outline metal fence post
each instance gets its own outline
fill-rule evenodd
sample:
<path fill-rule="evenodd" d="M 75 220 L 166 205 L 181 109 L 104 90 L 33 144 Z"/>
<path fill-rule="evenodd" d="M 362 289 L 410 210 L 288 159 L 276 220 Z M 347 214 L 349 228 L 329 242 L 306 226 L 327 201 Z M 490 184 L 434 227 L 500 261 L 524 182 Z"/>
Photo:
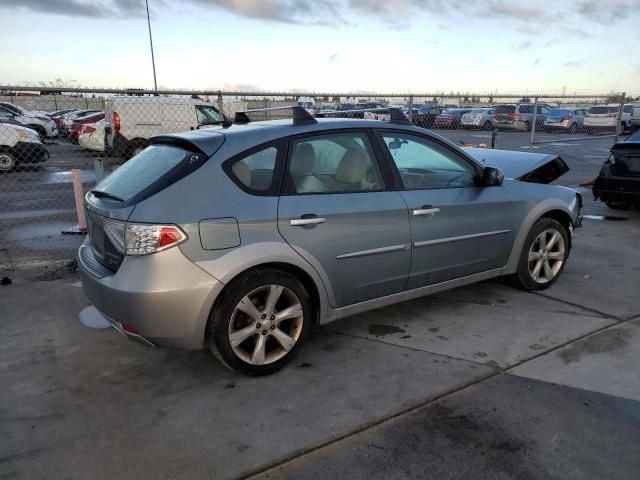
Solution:
<path fill-rule="evenodd" d="M 222 92 L 220 91 L 219 91 L 217 96 L 218 110 L 221 115 L 224 116 L 224 108 Z"/>
<path fill-rule="evenodd" d="M 624 106 L 625 102 L 626 92 L 622 92 L 621 99 L 617 117 L 617 123 L 615 131 L 614 142 L 615 143 L 619 142 L 619 137 L 621 133 L 623 133 L 621 126 L 622 124 L 622 119 Z"/>
<path fill-rule="evenodd" d="M 530 144 L 533 145 L 535 144 L 535 135 L 537 119 L 537 113 L 538 97 L 535 97 L 533 107 L 533 118 L 531 128 Z"/>
<path fill-rule="evenodd" d="M 412 122 L 413 108 L 413 101 L 414 97 L 411 95 L 410 97 L 409 95 L 408 114 L 408 118 L 410 122 Z"/>

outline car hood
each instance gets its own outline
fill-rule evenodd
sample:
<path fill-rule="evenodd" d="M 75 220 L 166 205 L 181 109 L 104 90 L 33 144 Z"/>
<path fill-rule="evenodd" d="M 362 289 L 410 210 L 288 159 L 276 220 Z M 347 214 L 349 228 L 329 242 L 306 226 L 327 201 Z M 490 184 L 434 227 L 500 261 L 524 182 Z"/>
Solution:
<path fill-rule="evenodd" d="M 476 160 L 484 166 L 489 166 L 499 168 L 507 178 L 512 178 L 533 183 L 550 183 L 569 171 L 569 167 L 560 156 L 553 154 L 547 154 L 502 150 L 479 148 L 465 148 L 464 150 Z"/>

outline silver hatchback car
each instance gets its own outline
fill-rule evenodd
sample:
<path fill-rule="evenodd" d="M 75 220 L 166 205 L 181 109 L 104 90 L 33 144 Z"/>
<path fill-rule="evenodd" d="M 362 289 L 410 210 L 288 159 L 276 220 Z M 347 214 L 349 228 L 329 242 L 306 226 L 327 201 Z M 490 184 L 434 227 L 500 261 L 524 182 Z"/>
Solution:
<path fill-rule="evenodd" d="M 298 351 L 314 325 L 383 306 L 494 277 L 507 276 L 522 288 L 536 290 L 550 286 L 561 274 L 570 251 L 572 230 L 580 224 L 581 196 L 572 189 L 545 184 L 568 170 L 558 156 L 479 149 L 462 149 L 429 131 L 413 126 L 399 110 L 392 109 L 389 122 L 359 119 L 313 119 L 304 109 L 293 107 L 294 119 L 250 123 L 246 114 L 237 114 L 235 125 L 152 138 L 150 146 L 112 173 L 85 196 L 90 235 L 78 251 L 83 287 L 90 301 L 124 335 L 150 345 L 195 349 L 209 348 L 226 366 L 251 375 L 267 374 L 280 368 Z"/>

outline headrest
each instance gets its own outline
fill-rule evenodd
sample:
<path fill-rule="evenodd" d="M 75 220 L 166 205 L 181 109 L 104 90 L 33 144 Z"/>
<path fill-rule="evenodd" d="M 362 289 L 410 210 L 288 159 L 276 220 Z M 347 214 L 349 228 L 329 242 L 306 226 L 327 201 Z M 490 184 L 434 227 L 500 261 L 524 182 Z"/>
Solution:
<path fill-rule="evenodd" d="M 367 155 L 363 150 L 352 148 L 345 152 L 337 169 L 335 176 L 335 180 L 340 183 L 353 184 L 361 182 L 366 176 L 369 164 Z"/>
<path fill-rule="evenodd" d="M 246 186 L 250 188 L 252 177 L 250 168 L 242 161 L 235 162 L 232 167 L 233 174 L 238 178 L 238 180 Z"/>
<path fill-rule="evenodd" d="M 315 152 L 313 146 L 308 143 L 300 143 L 295 146 L 291 161 L 290 171 L 294 174 L 301 175 L 308 175 L 312 173 L 315 165 Z"/>

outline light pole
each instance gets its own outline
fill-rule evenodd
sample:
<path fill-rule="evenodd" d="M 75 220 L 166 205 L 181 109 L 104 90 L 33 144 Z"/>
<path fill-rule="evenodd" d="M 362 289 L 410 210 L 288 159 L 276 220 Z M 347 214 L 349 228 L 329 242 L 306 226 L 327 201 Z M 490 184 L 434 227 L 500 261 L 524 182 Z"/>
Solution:
<path fill-rule="evenodd" d="M 154 88 L 157 94 L 158 87 L 157 89 L 157 83 L 155 65 L 153 45 L 151 29 L 150 21 L 149 10 L 148 0 L 145 0 L 146 6 L 146 10 L 148 23 L 148 27 L 150 43 L 151 55 L 153 72 L 154 82 Z"/>

